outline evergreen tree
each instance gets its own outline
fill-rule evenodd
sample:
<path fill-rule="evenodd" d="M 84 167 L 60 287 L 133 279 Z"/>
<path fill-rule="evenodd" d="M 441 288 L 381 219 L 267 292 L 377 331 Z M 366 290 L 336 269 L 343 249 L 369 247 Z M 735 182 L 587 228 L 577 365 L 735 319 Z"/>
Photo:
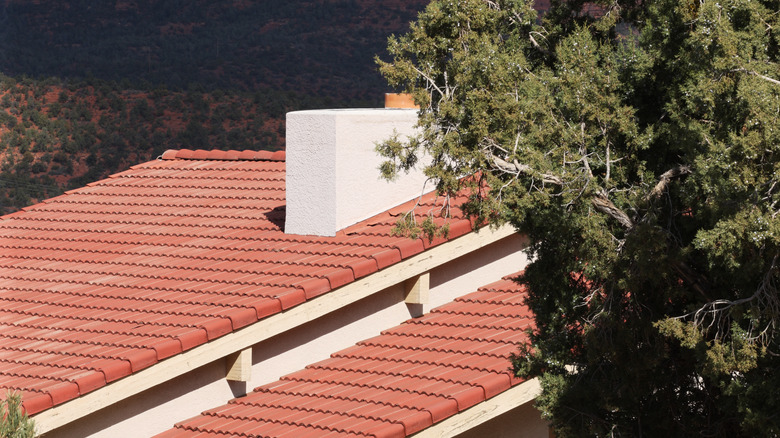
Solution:
<path fill-rule="evenodd" d="M 34 423 L 22 410 L 22 406 L 21 395 L 8 392 L 6 396 L 5 400 L 0 401 L 0 438 L 32 438 L 35 436 Z"/>
<path fill-rule="evenodd" d="M 529 237 L 531 261 L 520 280 L 530 288 L 527 302 L 535 314 L 535 329 L 512 361 L 519 375 L 540 376 L 543 392 L 536 402 L 559 436 L 777 436 L 780 432 L 780 217 L 780 0 L 616 0 L 607 2 L 555 1 L 541 19 L 528 0 L 434 0 L 405 35 L 389 40 L 390 61 L 377 61 L 390 84 L 412 94 L 420 107 L 420 134 L 410 139 L 391 139 L 377 147 L 388 160 L 382 169 L 388 178 L 418 163 L 423 153 L 430 157 L 425 170 L 443 194 L 468 187 L 472 196 L 464 208 L 480 222 L 510 222 Z"/>

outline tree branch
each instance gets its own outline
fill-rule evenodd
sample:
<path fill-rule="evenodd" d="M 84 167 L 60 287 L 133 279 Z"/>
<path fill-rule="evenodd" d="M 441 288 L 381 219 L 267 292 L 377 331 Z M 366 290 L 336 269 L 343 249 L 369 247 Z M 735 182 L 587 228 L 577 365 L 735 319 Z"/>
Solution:
<path fill-rule="evenodd" d="M 658 197 L 665 191 L 670 181 L 677 178 L 690 174 L 691 170 L 689 166 L 685 165 L 681 165 L 667 171 L 660 176 L 659 181 L 646 197 L 646 200 L 650 200 Z"/>
<path fill-rule="evenodd" d="M 521 174 L 528 175 L 532 175 L 535 173 L 529 165 L 518 163 L 515 159 L 512 164 L 504 160 L 491 154 L 489 155 L 496 167 L 505 172 L 517 175 Z M 562 186 L 563 182 L 560 178 L 554 175 L 546 174 L 540 174 L 544 183 L 552 184 Z"/>
<path fill-rule="evenodd" d="M 606 214 L 616 220 L 627 230 L 633 229 L 634 223 L 627 214 L 618 208 L 608 197 L 606 191 L 600 189 L 591 201 L 596 210 Z M 499 170 L 516 175 L 534 175 L 535 173 L 529 165 L 519 163 L 515 160 L 512 164 L 487 152 L 492 160 L 494 164 Z M 563 180 L 557 176 L 543 173 L 539 175 L 544 183 L 560 186 L 564 185 Z"/>
<path fill-rule="evenodd" d="M 550 54 L 548 50 L 540 46 L 533 36 L 533 33 L 536 33 L 543 37 L 542 33 L 536 32 L 529 32 L 529 38 L 533 46 L 545 55 L 549 55 Z"/>
<path fill-rule="evenodd" d="M 748 70 L 744 68 L 738 68 L 740 69 L 736 69 L 732 70 L 735 71 L 747 73 L 774 84 L 776 85 L 780 85 L 780 81 L 777 80 L 767 76 L 760 74 L 757 72 L 752 70 Z"/>
<path fill-rule="evenodd" d="M 596 209 L 601 212 L 606 214 L 619 222 L 627 231 L 634 227 L 634 222 L 630 219 L 628 215 L 617 207 L 608 197 L 606 192 L 602 189 L 591 199 L 591 202 Z"/>

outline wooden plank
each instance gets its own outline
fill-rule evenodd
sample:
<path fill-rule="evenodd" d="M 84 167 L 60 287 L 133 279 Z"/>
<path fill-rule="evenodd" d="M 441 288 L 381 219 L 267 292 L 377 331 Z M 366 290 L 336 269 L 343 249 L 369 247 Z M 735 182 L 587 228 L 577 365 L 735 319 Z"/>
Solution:
<path fill-rule="evenodd" d="M 489 399 L 427 428 L 411 436 L 418 438 L 443 438 L 456 436 L 511 410 L 535 399 L 542 392 L 538 379 L 533 379 L 515 386 Z"/>
<path fill-rule="evenodd" d="M 405 281 L 405 302 L 408 304 L 420 304 L 424 305 L 429 303 L 430 277 L 430 272 L 425 272 L 425 273 L 409 279 Z"/>
<path fill-rule="evenodd" d="M 236 353 L 229 355 L 226 359 L 227 370 L 226 377 L 227 380 L 244 382 L 248 382 L 251 380 L 252 362 L 252 348 L 248 348 Z"/>
<path fill-rule="evenodd" d="M 252 346 L 258 343 L 346 306 L 464 255 L 469 254 L 515 233 L 513 226 L 505 225 L 495 229 L 487 227 L 442 244 L 367 276 L 280 313 L 272 315 L 239 330 L 229 333 L 214 340 L 167 359 L 77 398 L 34 415 L 37 433 L 43 434 L 172 379 L 205 365 Z"/>

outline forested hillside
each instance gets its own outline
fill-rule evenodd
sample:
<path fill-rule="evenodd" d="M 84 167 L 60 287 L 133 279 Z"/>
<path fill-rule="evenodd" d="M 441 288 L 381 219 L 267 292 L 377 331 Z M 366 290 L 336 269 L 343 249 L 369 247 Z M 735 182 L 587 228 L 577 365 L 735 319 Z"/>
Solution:
<path fill-rule="evenodd" d="M 372 59 L 384 53 L 388 34 L 403 33 L 427 0 L 383 0 L 204 1 L 160 0 L 110 1 L 0 0 L 0 213 L 6 213 L 124 169 L 133 164 L 153 158 L 169 148 L 248 149 L 278 149 L 284 146 L 284 117 L 285 111 L 321 107 L 358 107 L 379 105 L 387 88 Z"/>
<path fill-rule="evenodd" d="M 96 81 L 91 84 L 84 82 L 68 85 L 52 79 L 46 80 L 16 79 L 0 75 L 0 213 L 7 213 L 36 201 L 56 195 L 68 188 L 78 187 L 140 162 L 154 158 L 167 149 L 178 148 L 277 150 L 284 146 L 284 112 L 290 108 L 325 106 L 330 101 L 317 96 L 303 96 L 290 92 L 238 92 L 219 90 L 205 91 L 196 88 L 185 91 L 171 91 L 162 87 L 149 91 L 123 89 L 114 82 Z"/>

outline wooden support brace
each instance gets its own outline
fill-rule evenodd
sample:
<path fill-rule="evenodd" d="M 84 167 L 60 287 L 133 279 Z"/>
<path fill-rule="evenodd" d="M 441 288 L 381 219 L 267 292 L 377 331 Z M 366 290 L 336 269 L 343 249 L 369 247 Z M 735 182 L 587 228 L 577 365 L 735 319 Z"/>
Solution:
<path fill-rule="evenodd" d="M 233 354 L 232 354 L 227 357 L 227 372 L 226 379 L 233 381 L 247 382 L 251 380 L 252 357 L 252 348 L 248 348 Z"/>
<path fill-rule="evenodd" d="M 429 304 L 430 275 L 428 271 L 415 277 L 410 278 L 405 281 L 405 302 L 408 304 Z"/>
<path fill-rule="evenodd" d="M 425 272 L 417 276 L 412 277 L 405 281 L 404 285 L 405 289 L 405 302 L 412 317 L 419 317 L 426 313 L 429 301 L 429 291 L 430 277 L 429 272 Z"/>

